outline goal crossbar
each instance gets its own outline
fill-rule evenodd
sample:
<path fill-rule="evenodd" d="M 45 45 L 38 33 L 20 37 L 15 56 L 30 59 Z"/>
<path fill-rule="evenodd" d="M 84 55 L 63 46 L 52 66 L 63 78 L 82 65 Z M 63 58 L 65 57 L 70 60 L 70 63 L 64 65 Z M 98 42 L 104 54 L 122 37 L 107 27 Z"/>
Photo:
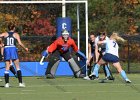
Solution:
<path fill-rule="evenodd" d="M 6 4 L 6 3 L 10 4 L 14 4 L 17 3 L 15 4 L 22 3 L 30 3 L 28 4 L 35 3 L 33 4 L 42 3 L 87 3 L 87 0 L 81 0 L 83 1 L 76 0 L 72 1 L 74 0 L 66 1 L 58 1 L 52 0 L 50 1 L 0 1 L 0 3 L 2 3 Z"/>
<path fill-rule="evenodd" d="M 86 55 L 88 58 L 88 0 L 68 0 L 70 1 L 66 0 L 68 1 L 64 0 L 59 1 L 51 0 L 49 1 L 0 1 L 0 4 L 22 4 L 20 3 L 25 4 L 38 4 L 43 3 L 41 4 L 52 3 L 54 4 L 59 3 L 64 4 L 65 2 L 65 4 L 69 3 L 73 3 L 77 4 L 80 3 L 84 3 L 85 5 L 85 22 L 86 26 L 85 24 L 86 34 Z"/>

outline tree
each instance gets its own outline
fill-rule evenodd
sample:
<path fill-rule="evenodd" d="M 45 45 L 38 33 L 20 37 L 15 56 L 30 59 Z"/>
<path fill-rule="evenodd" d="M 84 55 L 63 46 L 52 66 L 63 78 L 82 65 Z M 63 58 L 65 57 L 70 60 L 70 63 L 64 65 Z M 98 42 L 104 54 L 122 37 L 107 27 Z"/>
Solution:
<path fill-rule="evenodd" d="M 139 10 L 140 10 L 140 6 L 138 0 L 89 0 L 89 18 L 89 30 L 92 30 L 99 31 L 103 29 L 110 33 L 113 31 L 117 31 L 121 33 L 134 34 L 133 32 L 137 33 L 137 29 L 139 28 L 140 18 L 139 20 L 140 15 Z M 135 20 L 132 22 L 128 20 L 133 19 Z M 131 31 L 134 30 L 135 28 L 135 31 Z M 133 30 L 132 28 L 133 26 Z"/>

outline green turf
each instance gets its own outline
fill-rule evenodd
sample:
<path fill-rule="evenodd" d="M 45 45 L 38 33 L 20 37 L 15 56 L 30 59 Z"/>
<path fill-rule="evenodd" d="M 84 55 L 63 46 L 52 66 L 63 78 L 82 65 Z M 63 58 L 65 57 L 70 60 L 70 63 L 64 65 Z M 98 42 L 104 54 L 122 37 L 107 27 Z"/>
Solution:
<path fill-rule="evenodd" d="M 38 79 L 38 77 L 23 77 L 23 79 L 26 84 L 26 88 L 19 88 L 18 85 L 17 79 L 13 77 L 11 78 L 10 79 L 11 88 L 3 88 L 4 82 L 0 82 L 0 100 L 139 100 L 140 98 L 140 74 L 128 74 L 129 78 L 131 79 L 133 83 L 131 84 L 126 84 L 124 83 L 119 75 L 114 75 L 116 79 L 115 80 L 114 82 L 110 81 L 106 81 L 105 83 L 100 83 L 99 84 L 100 80 L 88 81 L 81 79 L 77 79 L 69 77 L 58 77 L 54 80 L 50 79 L 42 79 L 44 78 Z M 100 78 L 103 78 L 103 75 L 101 75 Z"/>

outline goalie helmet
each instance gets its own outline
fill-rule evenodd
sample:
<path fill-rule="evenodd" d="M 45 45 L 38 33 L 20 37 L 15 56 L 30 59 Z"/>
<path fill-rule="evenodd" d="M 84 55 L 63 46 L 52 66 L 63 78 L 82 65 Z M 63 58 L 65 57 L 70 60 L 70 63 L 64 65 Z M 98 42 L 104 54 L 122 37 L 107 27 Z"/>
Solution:
<path fill-rule="evenodd" d="M 62 32 L 62 36 L 65 35 L 69 35 L 69 33 L 65 28 Z"/>
<path fill-rule="evenodd" d="M 69 32 L 65 29 L 64 29 L 61 34 L 62 34 L 62 36 L 65 42 L 66 41 L 67 41 L 69 36 Z"/>

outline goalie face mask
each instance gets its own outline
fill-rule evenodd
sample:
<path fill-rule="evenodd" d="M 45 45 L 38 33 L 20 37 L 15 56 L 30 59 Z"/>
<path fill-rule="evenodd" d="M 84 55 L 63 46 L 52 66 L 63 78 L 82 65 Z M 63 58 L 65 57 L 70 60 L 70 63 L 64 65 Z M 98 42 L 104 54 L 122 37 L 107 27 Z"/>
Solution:
<path fill-rule="evenodd" d="M 62 38 L 63 36 L 64 41 L 67 41 L 69 37 L 69 32 L 66 30 L 65 29 L 62 33 Z"/>

